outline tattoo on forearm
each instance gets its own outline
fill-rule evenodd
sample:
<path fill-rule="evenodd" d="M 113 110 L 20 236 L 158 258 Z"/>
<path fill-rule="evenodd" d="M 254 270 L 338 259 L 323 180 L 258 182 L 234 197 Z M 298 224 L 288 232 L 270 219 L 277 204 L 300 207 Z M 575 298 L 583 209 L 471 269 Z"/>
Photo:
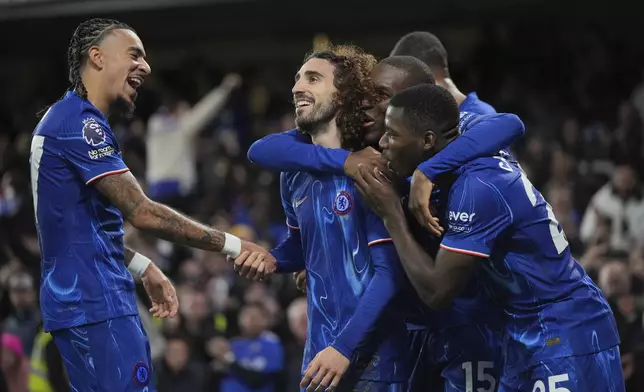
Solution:
<path fill-rule="evenodd" d="M 151 224 L 144 229 L 161 238 L 183 245 L 213 251 L 221 251 L 223 247 L 225 239 L 224 234 L 212 228 L 208 227 L 186 217 L 164 205 L 150 201 L 144 204 L 139 210 L 138 214 L 145 214 L 151 220 Z"/>
<path fill-rule="evenodd" d="M 183 245 L 211 251 L 221 251 L 224 245 L 225 237 L 223 233 L 195 221 L 164 205 L 152 201 L 146 197 L 134 176 L 128 172 L 123 174 L 107 176 L 96 182 L 96 188 L 115 205 L 119 208 L 125 218 L 138 228 L 146 231 L 160 238 Z"/>

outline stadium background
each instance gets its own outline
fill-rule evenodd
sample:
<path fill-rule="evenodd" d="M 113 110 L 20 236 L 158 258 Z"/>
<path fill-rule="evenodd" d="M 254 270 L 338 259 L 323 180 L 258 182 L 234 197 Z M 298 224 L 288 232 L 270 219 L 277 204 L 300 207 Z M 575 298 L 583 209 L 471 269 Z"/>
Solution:
<path fill-rule="evenodd" d="M 140 92 L 134 121 L 114 123 L 126 162 L 143 185 L 150 174 L 150 152 L 146 149 L 150 124 L 171 130 L 176 114 L 185 112 L 231 73 L 241 74 L 242 85 L 232 90 L 224 107 L 199 132 L 181 139 L 188 145 L 197 180 L 189 195 L 166 200 L 201 220 L 267 246 L 275 245 L 285 232 L 275 173 L 266 172 L 248 163 L 244 154 L 251 142 L 264 135 L 293 127 L 290 91 L 294 74 L 306 52 L 318 41 L 352 42 L 383 58 L 401 35 L 416 29 L 435 32 L 449 50 L 451 75 L 463 92 L 475 91 L 500 111 L 518 113 L 527 125 L 526 138 L 512 147 L 529 175 L 553 206 L 574 251 L 611 300 L 620 328 L 625 375 L 631 392 L 644 390 L 644 363 L 641 358 L 644 330 L 642 322 L 644 285 L 644 204 L 642 183 L 636 178 L 644 166 L 644 55 L 637 20 L 616 2 L 592 2 L 581 7 L 564 1 L 514 0 L 474 0 L 388 3 L 263 1 L 151 0 L 128 1 L 0 0 L 0 284 L 2 291 L 0 310 L 4 329 L 21 337 L 23 357 L 12 342 L 3 340 L 2 368 L 7 384 L 20 385 L 26 364 L 38 343 L 37 283 L 39 275 L 38 244 L 34 229 L 27 163 L 31 131 L 38 120 L 36 114 L 62 95 L 67 86 L 66 49 L 76 23 L 90 16 L 114 17 L 133 26 L 143 40 L 153 72 Z M 238 317 L 245 304 L 262 303 L 267 317 L 250 319 L 251 327 L 262 328 L 261 321 L 281 338 L 286 355 L 285 372 L 276 380 L 278 392 L 296 390 L 305 328 L 305 309 L 290 276 L 273 278 L 267 283 L 251 284 L 235 277 L 223 257 L 175 247 L 127 228 L 127 241 L 132 247 L 154 259 L 175 281 L 181 298 L 181 316 L 165 324 L 145 319 L 151 339 L 160 391 L 218 391 L 227 371 L 218 359 L 226 352 L 228 340 L 241 334 Z M 250 372 L 239 375 L 251 385 L 258 382 L 257 374 Z M 61 364 L 47 355 L 50 374 Z"/>

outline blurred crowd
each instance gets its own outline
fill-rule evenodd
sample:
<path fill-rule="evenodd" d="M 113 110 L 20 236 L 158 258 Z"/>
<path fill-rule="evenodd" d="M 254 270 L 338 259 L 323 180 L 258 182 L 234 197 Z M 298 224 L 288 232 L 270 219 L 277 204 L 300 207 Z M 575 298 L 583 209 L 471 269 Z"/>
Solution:
<path fill-rule="evenodd" d="M 527 125 L 526 138 L 512 147 L 528 176 L 549 201 L 570 242 L 572 250 L 611 301 L 620 328 L 623 366 L 629 392 L 644 390 L 644 186 L 640 178 L 644 164 L 644 81 L 637 66 L 644 70 L 644 53 L 617 45 L 593 32 L 583 31 L 535 35 L 519 29 L 497 28 L 483 31 L 464 62 L 451 65 L 453 79 L 464 92 L 476 89 L 480 97 L 501 111 L 518 113 Z M 137 117 L 130 121 L 116 120 L 113 127 L 122 148 L 125 161 L 150 195 L 208 224 L 269 248 L 278 243 L 286 233 L 278 189 L 278 175 L 247 163 L 245 152 L 252 141 L 266 134 L 295 127 L 288 95 L 292 75 L 279 69 L 272 73 L 228 74 L 211 88 L 201 73 L 167 75 L 169 89 L 143 91 Z M 139 286 L 140 309 L 150 338 L 159 391 L 298 391 L 303 343 L 306 337 L 306 303 L 290 276 L 276 276 L 265 282 L 247 282 L 234 274 L 228 261 L 221 255 L 178 247 L 126 227 L 126 244 L 155 261 L 175 281 L 181 305 L 179 317 L 162 322 L 147 316 L 147 297 Z M 36 121 L 23 113 L 10 120 L 10 132 L 0 132 L 0 279 L 3 326 L 1 367 L 11 391 L 41 391 L 36 384 L 44 377 L 54 392 L 67 391 L 59 357 L 47 334 L 42 334 L 37 298 L 40 263 L 37 237 L 35 232 L 27 162 L 31 132 Z M 197 92 L 181 85 L 190 75 L 195 77 L 185 85 L 201 84 Z M 274 88 L 276 79 L 285 85 Z"/>

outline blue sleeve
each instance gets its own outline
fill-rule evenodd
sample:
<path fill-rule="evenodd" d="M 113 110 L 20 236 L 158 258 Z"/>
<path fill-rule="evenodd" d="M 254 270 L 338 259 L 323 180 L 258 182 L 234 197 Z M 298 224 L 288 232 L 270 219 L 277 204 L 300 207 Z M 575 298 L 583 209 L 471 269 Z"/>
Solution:
<path fill-rule="evenodd" d="M 367 238 L 370 244 L 370 255 L 374 270 L 374 275 L 360 300 L 354 313 L 348 322 L 331 345 L 347 358 L 351 359 L 356 349 L 363 343 L 375 326 L 383 311 L 398 292 L 402 285 L 404 274 L 401 267 L 396 250 L 387 232 L 381 219 L 368 209 L 366 223 Z"/>
<path fill-rule="evenodd" d="M 250 161 L 268 169 L 293 172 L 299 171 L 312 172 L 321 172 L 344 175 L 344 164 L 350 152 L 342 149 L 330 149 L 311 144 L 310 139 L 296 130 L 292 130 L 276 134 L 269 135 L 253 143 L 247 154 Z"/>
<path fill-rule="evenodd" d="M 83 119 L 73 120 L 67 125 L 68 133 L 57 138 L 60 153 L 77 171 L 85 183 L 89 184 L 98 179 L 109 175 L 123 173 L 129 171 L 122 159 L 118 145 L 111 132 L 103 128 L 94 117 L 89 116 Z"/>
<path fill-rule="evenodd" d="M 286 273 L 297 272 L 305 269 L 306 267 L 301 241 L 300 230 L 289 228 L 287 237 L 273 249 L 269 252 L 274 256 L 277 261 L 277 273 Z"/>
<path fill-rule="evenodd" d="M 491 255 L 496 240 L 502 237 L 503 233 L 513 222 L 513 215 L 509 205 L 500 191 L 495 185 L 476 176 L 472 175 L 458 181 L 452 188 L 450 192 L 448 206 L 448 227 L 441 243 L 441 248 L 449 251 L 487 258 Z"/>
<path fill-rule="evenodd" d="M 280 178 L 280 185 L 281 201 L 286 217 L 286 223 L 288 227 L 288 236 L 276 247 L 270 251 L 277 261 L 277 273 L 284 273 L 300 271 L 305 269 L 305 261 L 302 246 L 299 225 L 291 201 L 289 189 L 287 182 L 287 173 L 281 173 Z"/>
<path fill-rule="evenodd" d="M 505 148 L 524 135 L 525 127 L 519 117 L 513 114 L 495 114 L 483 116 L 468 114 L 461 119 L 461 125 L 462 134 L 433 157 L 417 166 L 430 180 L 434 181 L 438 175 L 455 170 L 468 162 L 480 157 L 494 155 L 500 150 Z"/>

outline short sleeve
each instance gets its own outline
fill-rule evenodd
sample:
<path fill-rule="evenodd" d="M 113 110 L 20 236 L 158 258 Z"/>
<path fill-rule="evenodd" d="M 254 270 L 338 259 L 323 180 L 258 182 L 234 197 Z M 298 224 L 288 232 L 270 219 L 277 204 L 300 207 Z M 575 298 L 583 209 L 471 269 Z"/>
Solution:
<path fill-rule="evenodd" d="M 294 210 L 291 200 L 290 192 L 287 180 L 288 173 L 281 172 L 280 177 L 280 186 L 281 200 L 282 204 L 286 217 L 286 223 L 289 229 L 299 230 L 299 225 Z"/>
<path fill-rule="evenodd" d="M 97 118 L 90 116 L 76 120 L 78 124 L 69 124 L 70 129 L 69 136 L 58 136 L 61 153 L 76 169 L 86 184 L 90 184 L 98 179 L 109 175 L 123 173 L 129 171 L 123 160 L 117 143 L 111 131 L 99 122 Z"/>
<path fill-rule="evenodd" d="M 468 176 L 456 182 L 450 191 L 446 218 L 448 223 L 448 227 L 440 246 L 446 250 L 486 258 L 491 256 L 495 242 L 512 223 L 513 219 L 512 212 L 508 204 L 499 190 L 495 185 L 477 176 Z"/>

